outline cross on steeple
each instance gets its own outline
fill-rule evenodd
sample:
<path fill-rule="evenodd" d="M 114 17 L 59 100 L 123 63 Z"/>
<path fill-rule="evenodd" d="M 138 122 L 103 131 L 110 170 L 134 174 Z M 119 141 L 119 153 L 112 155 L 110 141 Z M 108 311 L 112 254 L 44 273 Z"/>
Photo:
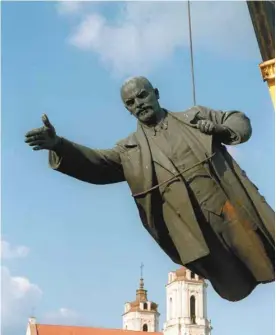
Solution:
<path fill-rule="evenodd" d="M 144 265 L 145 264 L 141 263 L 140 270 L 141 271 L 140 274 L 140 278 L 143 279 L 143 271 Z"/>
<path fill-rule="evenodd" d="M 139 288 L 143 290 L 144 289 L 144 285 L 143 272 L 144 265 L 145 264 L 141 263 L 140 268 L 140 283 Z"/>

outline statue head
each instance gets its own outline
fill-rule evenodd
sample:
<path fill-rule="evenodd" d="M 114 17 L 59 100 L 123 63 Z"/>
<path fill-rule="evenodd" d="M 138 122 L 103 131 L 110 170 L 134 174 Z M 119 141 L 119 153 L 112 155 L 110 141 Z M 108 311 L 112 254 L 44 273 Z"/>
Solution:
<path fill-rule="evenodd" d="M 141 122 L 148 125 L 152 124 L 156 124 L 160 119 L 161 114 L 163 116 L 164 112 L 161 108 L 158 101 L 159 99 L 159 94 L 158 89 L 154 88 L 147 78 L 143 77 L 134 77 L 129 79 L 122 85 L 121 92 L 121 97 L 125 106 L 127 110 Z"/>

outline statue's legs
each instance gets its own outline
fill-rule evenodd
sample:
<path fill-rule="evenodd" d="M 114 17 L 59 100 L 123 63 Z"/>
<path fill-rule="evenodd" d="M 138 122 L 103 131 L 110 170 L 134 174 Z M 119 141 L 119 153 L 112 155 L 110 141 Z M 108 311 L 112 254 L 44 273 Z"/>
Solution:
<path fill-rule="evenodd" d="M 185 265 L 191 270 L 209 280 L 214 288 L 221 297 L 231 301 L 237 301 L 247 297 L 259 283 L 274 280 L 274 273 L 273 262 L 268 255 L 263 242 L 257 231 L 252 230 L 249 224 L 239 221 L 234 209 L 227 200 L 222 210 L 222 214 L 218 215 L 203 209 L 196 209 L 199 224 L 211 253 L 207 256 Z"/>
<path fill-rule="evenodd" d="M 235 255 L 227 245 L 219 233 L 217 228 L 215 232 L 204 218 L 201 218 L 199 223 L 210 251 L 209 255 L 190 263 L 184 265 L 192 271 L 209 280 L 215 290 L 221 297 L 230 301 L 238 301 L 248 296 L 253 290 L 256 287 L 257 283 L 255 279 L 247 268 Z M 220 228 L 223 222 L 221 217 L 212 213 L 203 213 L 212 220 L 212 226 Z"/>
<path fill-rule="evenodd" d="M 257 231 L 252 229 L 249 221 L 245 220 L 239 220 L 235 209 L 228 200 L 224 206 L 223 211 L 224 221 L 225 219 L 222 235 L 226 243 L 233 252 L 247 267 L 258 282 L 263 282 L 274 279 L 274 261 L 270 259 L 271 252 L 268 254 L 263 241 Z"/>

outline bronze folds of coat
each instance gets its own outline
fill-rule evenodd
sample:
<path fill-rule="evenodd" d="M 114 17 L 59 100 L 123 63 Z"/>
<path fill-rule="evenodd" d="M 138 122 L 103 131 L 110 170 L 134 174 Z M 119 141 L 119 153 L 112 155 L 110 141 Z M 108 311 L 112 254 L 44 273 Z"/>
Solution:
<path fill-rule="evenodd" d="M 137 131 L 118 143 L 113 149 L 105 150 L 94 150 L 63 139 L 58 154 L 50 151 L 50 166 L 54 169 L 83 181 L 95 184 L 106 184 L 127 181 L 133 195 L 138 194 L 142 195 L 134 197 L 143 225 L 161 247 L 175 263 L 184 265 L 193 270 L 193 262 L 203 259 L 210 253 L 210 247 L 190 201 L 183 201 L 183 218 L 181 228 L 169 219 L 166 220 L 166 227 L 173 244 L 168 243 L 158 229 L 163 229 L 161 223 L 163 215 L 160 211 L 160 200 L 158 188 L 151 192 L 145 192 L 153 187 L 156 182 L 152 155 L 159 157 L 159 163 L 168 166 L 168 162 L 164 156 L 151 151 L 146 137 L 142 127 L 138 124 Z M 214 111 L 201 106 L 195 106 L 187 111 L 177 113 L 169 112 L 170 116 L 176 119 L 185 135 L 187 143 L 199 161 L 203 161 L 212 156 L 206 168 L 211 175 L 217 180 L 221 188 L 226 195 L 232 207 L 225 207 L 231 222 L 235 215 L 247 224 L 244 237 L 237 229 L 236 242 L 244 247 L 249 240 L 251 244 L 250 252 L 258 258 L 258 247 L 259 239 L 254 245 L 254 232 L 258 231 L 264 247 L 268 250 L 274 249 L 274 212 L 264 199 L 259 193 L 257 188 L 247 177 L 245 173 L 227 151 L 225 147 L 214 140 L 214 136 L 201 133 L 195 126 L 197 120 L 205 119 L 227 127 L 233 133 L 233 138 L 226 144 L 233 145 L 247 141 L 251 135 L 251 127 L 249 119 L 242 113 L 236 111 L 226 112 Z M 202 275 L 208 279 L 221 297 L 233 301 L 241 300 L 250 293 L 258 283 L 274 281 L 274 271 L 260 271 L 253 274 L 249 283 L 232 288 L 230 292 L 226 283 L 213 283 L 210 268 L 210 276 L 208 271 Z M 270 258 L 270 265 L 273 269 L 274 261 Z M 232 273 L 233 281 L 236 273 Z M 214 268 L 220 265 L 212 264 Z M 220 267 L 217 271 L 224 271 Z M 189 200 L 188 192 L 185 193 Z"/>

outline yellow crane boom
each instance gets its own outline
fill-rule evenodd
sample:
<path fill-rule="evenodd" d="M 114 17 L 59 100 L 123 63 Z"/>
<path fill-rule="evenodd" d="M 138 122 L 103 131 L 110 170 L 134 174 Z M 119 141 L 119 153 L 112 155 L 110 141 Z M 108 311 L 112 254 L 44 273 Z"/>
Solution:
<path fill-rule="evenodd" d="M 275 1 L 247 1 L 247 4 L 257 40 L 262 58 L 262 62 L 259 66 L 262 74 L 263 80 L 267 82 L 270 94 L 274 107 L 275 109 Z"/>

